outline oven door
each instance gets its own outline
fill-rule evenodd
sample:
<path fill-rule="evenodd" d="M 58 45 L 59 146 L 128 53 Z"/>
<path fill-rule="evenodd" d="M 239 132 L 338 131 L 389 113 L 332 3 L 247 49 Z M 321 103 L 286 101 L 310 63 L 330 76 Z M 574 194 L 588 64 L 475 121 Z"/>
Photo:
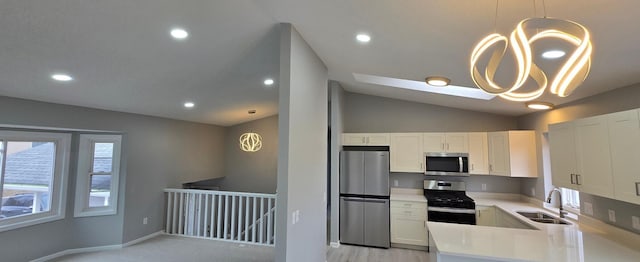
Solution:
<path fill-rule="evenodd" d="M 448 208 L 442 207 L 428 207 L 428 221 L 450 223 L 465 224 L 476 225 L 476 220 L 475 209 Z"/>

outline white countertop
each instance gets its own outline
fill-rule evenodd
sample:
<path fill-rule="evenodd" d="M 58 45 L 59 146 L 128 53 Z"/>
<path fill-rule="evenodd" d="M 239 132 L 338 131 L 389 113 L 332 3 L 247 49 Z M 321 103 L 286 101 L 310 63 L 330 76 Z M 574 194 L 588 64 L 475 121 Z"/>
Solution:
<path fill-rule="evenodd" d="M 570 220 L 575 225 L 560 225 L 536 223 L 525 218 L 514 212 L 517 211 L 541 211 L 556 216 L 558 215 L 529 203 L 506 200 L 486 199 L 474 198 L 477 206 L 495 206 L 515 216 L 539 230 L 532 230 L 432 222 L 428 222 L 428 227 L 435 246 L 440 254 L 464 258 L 485 259 L 491 261 L 640 261 L 640 251 L 629 248 L 610 240 L 603 238 L 600 231 Z"/>
<path fill-rule="evenodd" d="M 390 196 L 390 200 L 395 201 L 402 201 L 421 202 L 426 203 L 427 201 L 423 193 L 423 190 L 417 189 L 395 188 L 391 188 Z"/>

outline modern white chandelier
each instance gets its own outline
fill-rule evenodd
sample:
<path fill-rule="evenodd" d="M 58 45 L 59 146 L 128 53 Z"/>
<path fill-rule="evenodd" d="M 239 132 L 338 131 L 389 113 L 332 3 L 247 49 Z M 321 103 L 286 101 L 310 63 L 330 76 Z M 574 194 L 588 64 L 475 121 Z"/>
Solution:
<path fill-rule="evenodd" d="M 511 101 L 531 101 L 540 97 L 548 87 L 550 92 L 560 97 L 567 97 L 585 80 L 589 72 L 591 64 L 592 45 L 590 39 L 590 33 L 585 27 L 573 21 L 551 18 L 547 18 L 545 14 L 545 18 L 530 18 L 522 20 L 511 33 L 509 38 L 497 33 L 489 34 L 476 45 L 471 54 L 470 61 L 470 73 L 475 84 L 481 89 L 490 94 L 496 95 Z M 533 60 L 532 44 L 544 38 L 553 38 L 562 40 L 576 47 L 555 75 L 551 75 L 540 68 Z M 501 86 L 494 82 L 495 74 L 508 48 L 516 59 L 516 80 L 509 86 Z M 481 69 L 476 64 L 491 47 L 493 51 L 485 67 Z M 522 91 L 522 88 L 530 76 L 538 84 L 534 91 Z"/>
<path fill-rule="evenodd" d="M 247 133 L 245 133 L 240 136 L 239 140 L 241 149 L 246 152 L 255 152 L 260 150 L 262 146 L 262 138 L 259 134 L 251 132 Z"/>

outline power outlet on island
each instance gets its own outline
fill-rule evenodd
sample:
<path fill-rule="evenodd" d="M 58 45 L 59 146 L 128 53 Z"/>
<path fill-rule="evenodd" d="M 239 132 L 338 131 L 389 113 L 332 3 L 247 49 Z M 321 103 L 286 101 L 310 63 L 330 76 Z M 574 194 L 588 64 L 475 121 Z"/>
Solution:
<path fill-rule="evenodd" d="M 639 230 L 640 230 L 640 218 L 636 216 L 632 216 L 632 225 L 634 229 Z"/>
<path fill-rule="evenodd" d="M 616 222 L 616 218 L 615 211 L 613 210 L 608 210 L 609 221 L 614 223 Z"/>

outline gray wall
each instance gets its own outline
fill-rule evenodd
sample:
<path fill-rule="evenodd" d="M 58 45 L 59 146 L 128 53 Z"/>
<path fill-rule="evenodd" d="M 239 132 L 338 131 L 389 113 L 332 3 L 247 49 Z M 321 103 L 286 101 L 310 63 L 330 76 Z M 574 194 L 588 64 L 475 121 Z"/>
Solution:
<path fill-rule="evenodd" d="M 497 115 L 406 101 L 346 92 L 344 100 L 344 132 L 468 132 L 475 131 L 480 132 L 513 130 L 517 129 L 517 121 L 515 117 Z M 465 179 L 469 191 L 481 191 L 482 184 L 487 184 L 487 192 L 516 193 L 520 192 L 520 178 L 514 178 L 487 176 L 474 176 Z M 399 187 L 422 188 L 422 181 L 425 177 L 419 174 L 396 174 L 392 173 L 391 178 L 399 179 Z M 395 185 L 391 180 L 391 186 Z"/>
<path fill-rule="evenodd" d="M 5 97 L 0 97 L 0 124 L 64 128 L 118 131 L 124 133 L 118 214 L 109 216 L 73 218 L 73 203 L 75 188 L 75 162 L 70 163 L 71 170 L 67 193 L 67 207 L 65 219 L 4 232 L 0 233 L 0 251 L 3 261 L 26 261 L 61 251 L 66 249 L 119 244 L 162 230 L 163 224 L 164 197 L 162 190 L 167 187 L 176 187 L 185 182 L 223 176 L 223 167 L 224 131 L 221 127 L 118 112 L 55 104 Z M 148 217 L 149 223 L 143 227 L 142 222 L 143 217 Z M 76 158 L 77 154 L 75 147 L 71 158 Z M 77 146 L 77 137 L 73 141 Z"/>
<path fill-rule="evenodd" d="M 518 118 L 518 127 L 522 129 L 535 129 L 538 134 L 538 156 L 542 155 L 542 142 L 543 138 L 542 133 L 548 131 L 548 125 L 554 123 L 563 122 L 586 117 L 633 109 L 640 108 L 640 83 L 632 86 L 617 89 L 601 94 L 572 102 L 561 106 L 553 110 L 535 113 L 523 116 Z M 584 202 L 593 199 L 598 199 L 593 203 L 594 211 L 594 217 L 603 221 L 608 222 L 608 218 L 607 209 L 615 210 L 617 214 L 623 214 L 625 219 L 618 219 L 616 226 L 636 232 L 631 225 L 631 213 L 637 215 L 640 210 L 640 206 L 605 198 L 590 196 L 581 192 L 580 196 L 583 208 Z M 547 182 L 547 190 L 545 190 L 545 178 L 523 180 L 521 193 L 532 197 L 531 188 L 535 188 L 537 192 L 544 192 L 544 194 L 537 193 L 535 197 L 542 200 L 548 192 L 548 188 L 551 182 Z M 595 212 L 595 210 L 605 210 L 602 212 Z"/>
<path fill-rule="evenodd" d="M 517 128 L 517 122 L 515 117 L 504 116 L 426 104 L 346 92 L 344 118 L 344 132 L 439 132 L 496 131 L 513 130 Z"/>
<path fill-rule="evenodd" d="M 326 260 L 326 206 L 327 152 L 328 72 L 324 64 L 300 35 L 290 24 L 282 24 L 279 110 L 279 147 L 277 185 L 277 197 L 278 205 L 276 221 L 278 232 L 276 242 L 276 261 L 300 261 L 321 262 Z M 299 210 L 299 221 L 294 225 L 291 214 Z"/>
<path fill-rule="evenodd" d="M 341 149 L 343 128 L 344 124 L 343 116 L 344 100 L 345 93 L 342 87 L 336 82 L 332 81 L 329 86 L 330 90 L 330 118 L 331 136 L 330 155 L 331 159 L 330 174 L 330 217 L 330 242 L 339 243 L 339 158 L 340 160 L 339 153 Z"/>
<path fill-rule="evenodd" d="M 278 139 L 278 115 L 269 117 L 226 128 L 225 141 L 225 162 L 224 171 L 225 177 L 219 179 L 218 185 L 224 190 L 263 193 L 275 193 L 276 189 L 277 175 Z M 254 132 L 260 134 L 262 138 L 262 149 L 256 152 L 245 152 L 240 149 L 238 140 L 241 135 L 247 132 Z"/>

